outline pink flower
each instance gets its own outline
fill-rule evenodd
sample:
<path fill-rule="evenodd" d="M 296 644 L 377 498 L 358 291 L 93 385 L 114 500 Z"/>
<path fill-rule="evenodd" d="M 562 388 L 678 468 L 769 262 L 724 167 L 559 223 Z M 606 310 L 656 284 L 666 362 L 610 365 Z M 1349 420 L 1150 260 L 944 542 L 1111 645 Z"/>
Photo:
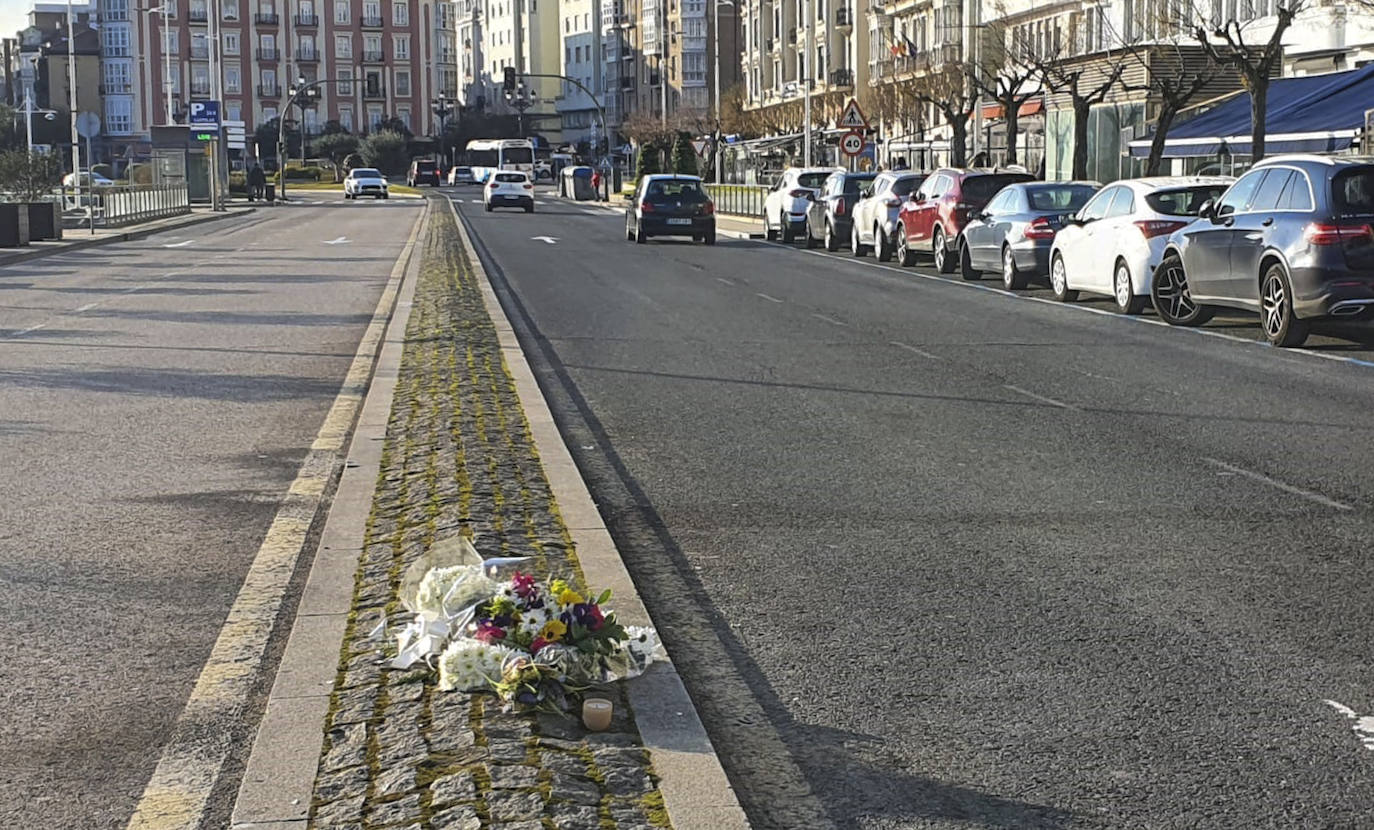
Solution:
<path fill-rule="evenodd" d="M 474 638 L 483 643 L 491 643 L 499 640 L 503 640 L 507 635 L 505 630 L 489 621 L 480 622 Z"/>
<path fill-rule="evenodd" d="M 539 650 L 546 646 L 551 644 L 551 642 L 541 637 L 536 637 L 531 644 L 531 654 L 537 654 Z"/>
<path fill-rule="evenodd" d="M 536 589 L 535 584 L 535 580 L 532 575 L 519 572 L 516 572 L 511 580 L 514 591 L 523 599 L 529 599 Z"/>

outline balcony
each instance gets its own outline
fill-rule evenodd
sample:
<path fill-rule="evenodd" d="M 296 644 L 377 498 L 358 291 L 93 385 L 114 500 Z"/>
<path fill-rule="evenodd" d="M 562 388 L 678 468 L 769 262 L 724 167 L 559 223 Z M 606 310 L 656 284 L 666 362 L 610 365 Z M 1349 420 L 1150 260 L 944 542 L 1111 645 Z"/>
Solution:
<path fill-rule="evenodd" d="M 854 22 L 852 10 L 850 8 L 842 6 L 835 10 L 835 25 L 840 28 L 852 28 Z"/>
<path fill-rule="evenodd" d="M 798 41 L 798 31 L 795 27 L 789 29 L 787 33 L 787 44 L 796 44 Z"/>
<path fill-rule="evenodd" d="M 632 77 L 622 76 L 620 80 L 620 89 L 624 91 L 632 90 L 634 87 L 635 79 Z"/>
<path fill-rule="evenodd" d="M 258 61 L 269 62 L 274 62 L 279 60 L 280 56 L 279 50 L 275 48 L 260 48 L 256 50 L 256 57 Z"/>
<path fill-rule="evenodd" d="M 311 14 L 297 14 L 294 18 L 296 27 L 318 27 L 319 23 L 319 19 L 317 15 Z"/>
<path fill-rule="evenodd" d="M 280 97 L 280 87 L 275 84 L 267 85 L 261 84 L 257 86 L 257 93 L 259 97 L 270 98 Z"/>
<path fill-rule="evenodd" d="M 211 93 L 211 84 L 207 81 L 203 83 L 192 82 L 190 90 L 192 96 L 208 97 Z"/>
<path fill-rule="evenodd" d="M 854 86 L 853 70 L 847 69 L 838 69 L 829 73 L 829 82 L 831 86 L 838 87 L 850 87 Z"/>
<path fill-rule="evenodd" d="M 366 29 L 380 29 L 384 27 L 384 19 L 380 16 L 362 16 L 360 19 L 360 27 Z"/>
<path fill-rule="evenodd" d="M 313 48 L 305 49 L 303 48 L 296 52 L 294 60 L 298 63 L 315 63 L 319 61 L 319 53 Z"/>
<path fill-rule="evenodd" d="M 780 41 L 770 38 L 765 40 L 765 51 L 771 53 L 779 50 L 781 46 Z"/>
<path fill-rule="evenodd" d="M 366 100 L 384 100 L 386 96 L 384 86 L 379 85 L 368 85 L 364 86 L 362 97 Z"/>
<path fill-rule="evenodd" d="M 130 94 L 132 90 L 132 86 L 130 82 L 107 82 L 100 85 L 99 89 L 100 95 Z"/>
<path fill-rule="evenodd" d="M 191 60 L 209 60 L 209 49 L 208 45 L 190 45 L 188 48 L 188 55 Z"/>
<path fill-rule="evenodd" d="M 385 58 L 384 51 L 378 50 L 366 50 L 362 52 L 361 62 L 366 63 L 385 63 Z"/>
<path fill-rule="evenodd" d="M 254 15 L 254 21 L 256 25 L 273 26 L 279 25 L 279 15 L 274 12 L 266 12 L 268 13 L 259 12 Z"/>
<path fill-rule="evenodd" d="M 204 8 L 193 8 L 188 11 L 188 20 L 192 23 L 208 23 L 208 11 Z"/>

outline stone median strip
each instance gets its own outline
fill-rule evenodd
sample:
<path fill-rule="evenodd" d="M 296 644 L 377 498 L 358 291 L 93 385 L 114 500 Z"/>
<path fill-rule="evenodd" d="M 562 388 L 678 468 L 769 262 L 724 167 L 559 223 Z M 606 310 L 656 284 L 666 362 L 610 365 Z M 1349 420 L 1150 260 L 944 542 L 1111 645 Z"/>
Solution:
<path fill-rule="evenodd" d="M 351 603 L 334 672 L 313 792 L 295 815 L 254 814 L 241 793 L 234 824 L 241 827 L 402 828 L 406 830 L 504 828 L 510 830 L 672 827 L 655 769 L 622 684 L 609 688 L 618 712 L 608 732 L 588 734 L 577 719 L 503 713 L 494 698 L 439 691 L 423 672 L 393 670 L 377 659 L 380 642 L 369 635 L 383 618 L 401 620 L 397 591 L 404 568 L 437 539 L 468 532 L 486 556 L 529 556 L 536 573 L 583 576 L 579 552 L 561 515 L 520 399 L 503 357 L 503 345 L 485 303 L 486 286 L 451 214 L 434 210 L 430 218 L 379 462 L 380 468 L 359 552 L 320 551 L 339 567 L 349 561 L 356 565 Z M 618 591 L 615 607 L 639 606 L 631 584 Z M 262 785 L 250 759 L 244 790 Z"/>

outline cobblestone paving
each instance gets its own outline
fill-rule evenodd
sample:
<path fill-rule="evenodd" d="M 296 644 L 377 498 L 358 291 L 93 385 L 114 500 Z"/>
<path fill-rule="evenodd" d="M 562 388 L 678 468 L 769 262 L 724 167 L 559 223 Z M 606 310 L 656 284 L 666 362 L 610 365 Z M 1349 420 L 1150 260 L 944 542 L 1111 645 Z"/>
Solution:
<path fill-rule="evenodd" d="M 556 510 L 512 382 L 502 362 L 497 338 L 447 206 L 432 212 L 370 519 L 356 576 L 354 606 L 340 660 L 312 806 L 310 826 L 322 830 L 465 830 L 640 829 L 669 826 L 653 772 L 618 686 L 604 691 L 616 704 L 616 719 L 607 733 L 587 733 L 577 719 L 503 713 L 495 697 L 439 692 L 430 673 L 390 670 L 378 657 L 379 643 L 368 636 L 385 612 L 394 623 L 404 618 L 396 594 L 404 569 L 435 540 L 468 532 L 484 556 L 532 556 L 538 573 L 580 576 L 566 530 Z"/>

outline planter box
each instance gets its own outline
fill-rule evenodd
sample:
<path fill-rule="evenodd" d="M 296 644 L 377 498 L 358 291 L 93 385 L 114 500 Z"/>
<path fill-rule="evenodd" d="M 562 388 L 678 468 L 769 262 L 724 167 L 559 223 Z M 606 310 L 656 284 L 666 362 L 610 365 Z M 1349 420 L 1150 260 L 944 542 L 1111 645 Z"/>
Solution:
<path fill-rule="evenodd" d="M 12 203 L 0 203 L 0 247 L 17 247 L 29 245 L 30 240 L 28 218 L 28 211 L 24 205 Z"/>
<path fill-rule="evenodd" d="M 31 241 L 44 240 L 60 240 L 63 236 L 62 219 L 60 205 L 57 201 L 28 202 L 21 206 L 27 208 L 28 215 L 29 235 Z"/>

